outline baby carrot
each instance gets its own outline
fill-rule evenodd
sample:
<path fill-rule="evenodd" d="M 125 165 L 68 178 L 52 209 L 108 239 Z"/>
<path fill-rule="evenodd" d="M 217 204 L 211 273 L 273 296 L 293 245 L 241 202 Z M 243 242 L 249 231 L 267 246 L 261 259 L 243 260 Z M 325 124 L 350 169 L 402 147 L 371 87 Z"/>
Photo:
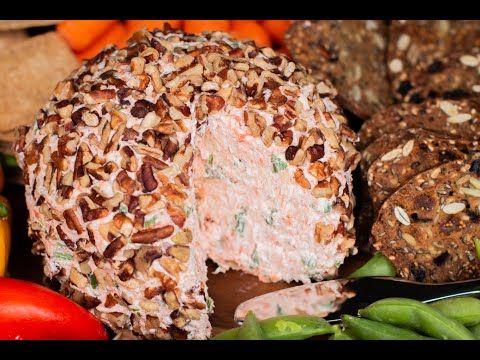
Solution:
<path fill-rule="evenodd" d="M 126 41 L 128 38 L 128 33 L 125 27 L 122 23 L 118 22 L 109 29 L 91 46 L 84 51 L 77 54 L 77 57 L 80 61 L 85 59 L 89 59 L 95 56 L 105 47 L 109 44 L 114 44 L 120 47 L 126 46 Z"/>
<path fill-rule="evenodd" d="M 255 21 L 252 20 L 239 22 L 234 23 L 231 33 L 233 37 L 239 40 L 254 40 L 257 46 L 271 46 L 272 44 L 270 37 L 267 31 L 259 24 Z"/>
<path fill-rule="evenodd" d="M 283 44 L 284 42 L 284 34 L 290 25 L 290 21 L 288 20 L 265 20 L 262 25 L 268 32 L 274 41 L 279 44 Z"/>
<path fill-rule="evenodd" d="M 117 20 L 68 20 L 58 23 L 57 30 L 60 35 L 66 39 L 72 49 L 78 52 L 86 49 L 95 42 L 96 39 L 98 38 L 110 28 Z"/>

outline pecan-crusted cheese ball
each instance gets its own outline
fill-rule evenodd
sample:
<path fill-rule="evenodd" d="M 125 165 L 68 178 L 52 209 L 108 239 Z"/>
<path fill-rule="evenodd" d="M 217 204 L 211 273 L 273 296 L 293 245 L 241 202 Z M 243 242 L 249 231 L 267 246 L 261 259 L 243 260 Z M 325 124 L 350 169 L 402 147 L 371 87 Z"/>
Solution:
<path fill-rule="evenodd" d="M 197 36 L 167 29 L 136 33 L 126 49 L 107 48 L 57 86 L 48 104 L 42 109 L 31 127 L 21 129 L 15 146 L 19 162 L 23 166 L 31 235 L 37 240 L 33 250 L 44 255 L 46 275 L 59 279 L 64 291 L 88 308 L 115 330 L 149 338 L 184 338 L 201 339 L 209 336 L 205 257 L 213 258 L 221 270 L 233 268 L 257 275 L 264 281 L 292 280 L 307 281 L 335 275 L 338 267 L 354 248 L 351 172 L 360 158 L 353 145 L 357 137 L 348 127 L 334 99 L 336 92 L 327 81 L 314 82 L 305 69 L 269 48 L 258 49 L 253 43 L 236 42 L 223 33 L 207 33 Z"/>

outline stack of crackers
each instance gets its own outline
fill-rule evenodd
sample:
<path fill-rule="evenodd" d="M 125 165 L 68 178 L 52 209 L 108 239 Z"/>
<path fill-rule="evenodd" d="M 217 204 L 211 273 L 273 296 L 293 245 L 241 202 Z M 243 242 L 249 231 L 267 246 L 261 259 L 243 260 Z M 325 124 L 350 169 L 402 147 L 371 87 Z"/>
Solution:
<path fill-rule="evenodd" d="M 33 27 L 37 28 L 55 24 L 59 20 L 1 20 L 0 25 L 0 82 L 2 86 L 0 90 L 0 141 L 10 143 L 14 138 L 14 129 L 19 126 L 30 124 L 34 119 L 35 114 L 47 101 L 57 83 L 66 77 L 79 65 L 77 59 L 64 40 L 53 31 L 49 31 L 42 34 L 30 37 L 27 30 Z"/>
<path fill-rule="evenodd" d="M 371 250 L 382 252 L 393 262 L 401 276 L 415 281 L 440 282 L 478 278 L 480 274 L 480 260 L 476 255 L 475 241 L 480 231 L 480 20 L 395 20 L 390 22 L 359 20 L 349 21 L 321 20 L 317 21 L 299 21 L 290 28 L 286 36 L 286 42 L 294 58 L 312 69 L 314 75 L 320 78 L 329 77 L 337 88 L 340 100 L 345 109 L 356 115 L 356 122 L 361 124 L 359 148 L 363 151 L 360 167 L 361 177 L 357 210 L 360 233 L 369 235 Z"/>

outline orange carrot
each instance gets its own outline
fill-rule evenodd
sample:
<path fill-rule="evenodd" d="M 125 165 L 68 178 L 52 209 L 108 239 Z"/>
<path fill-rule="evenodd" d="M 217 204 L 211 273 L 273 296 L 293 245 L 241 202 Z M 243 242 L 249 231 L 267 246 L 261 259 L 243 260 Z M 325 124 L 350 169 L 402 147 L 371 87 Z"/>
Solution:
<path fill-rule="evenodd" d="M 180 28 L 182 24 L 182 20 L 127 20 L 126 25 L 127 23 L 127 28 L 130 33 L 132 33 L 144 27 L 151 31 L 156 28 L 163 29 L 164 23 L 168 22 L 172 28 Z"/>
<path fill-rule="evenodd" d="M 288 20 L 267 20 L 263 22 L 263 27 L 267 30 L 274 41 L 280 44 L 284 44 L 284 34 L 290 25 L 290 21 Z"/>
<path fill-rule="evenodd" d="M 99 53 L 106 45 L 110 44 L 114 44 L 120 47 L 124 47 L 128 38 L 128 32 L 126 28 L 121 22 L 116 23 L 105 33 L 91 46 L 84 51 L 77 54 L 77 57 L 80 61 L 85 59 L 89 59 L 93 57 Z"/>
<path fill-rule="evenodd" d="M 233 37 L 242 40 L 254 40 L 257 46 L 272 46 L 272 43 L 268 33 L 262 26 L 255 21 L 252 20 L 239 22 L 234 23 L 231 33 Z"/>
<path fill-rule="evenodd" d="M 57 30 L 60 35 L 64 37 L 74 51 L 82 51 L 86 49 L 91 45 L 118 20 L 67 20 L 58 24 Z"/>
<path fill-rule="evenodd" d="M 204 31 L 219 31 L 228 32 L 231 27 L 231 20 L 185 20 L 184 25 L 184 32 L 198 34 Z"/>

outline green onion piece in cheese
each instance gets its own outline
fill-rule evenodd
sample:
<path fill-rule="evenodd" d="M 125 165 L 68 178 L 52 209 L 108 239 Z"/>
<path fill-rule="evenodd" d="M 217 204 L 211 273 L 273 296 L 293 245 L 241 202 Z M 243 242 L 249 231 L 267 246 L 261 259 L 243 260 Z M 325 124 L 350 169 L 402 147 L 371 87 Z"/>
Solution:
<path fill-rule="evenodd" d="M 72 255 L 67 253 L 56 252 L 54 253 L 54 257 L 55 257 L 62 260 L 69 260 L 67 261 L 73 260 L 73 256 Z"/>
<path fill-rule="evenodd" d="M 235 214 L 235 229 L 238 233 L 242 234 L 244 232 L 246 220 L 245 218 L 246 216 L 246 209 L 242 209 L 239 213 Z"/>
<path fill-rule="evenodd" d="M 277 173 L 287 168 L 287 163 L 281 160 L 278 156 L 274 155 L 272 155 L 271 160 L 274 174 L 275 173 Z"/>
<path fill-rule="evenodd" d="M 94 274 L 90 274 L 89 276 L 90 284 L 93 289 L 96 289 L 98 285 L 98 281 L 95 275 Z"/>
<path fill-rule="evenodd" d="M 149 219 L 144 221 L 144 228 L 147 228 L 155 224 L 157 220 L 157 218 L 158 217 L 154 216 L 153 217 Z"/>

